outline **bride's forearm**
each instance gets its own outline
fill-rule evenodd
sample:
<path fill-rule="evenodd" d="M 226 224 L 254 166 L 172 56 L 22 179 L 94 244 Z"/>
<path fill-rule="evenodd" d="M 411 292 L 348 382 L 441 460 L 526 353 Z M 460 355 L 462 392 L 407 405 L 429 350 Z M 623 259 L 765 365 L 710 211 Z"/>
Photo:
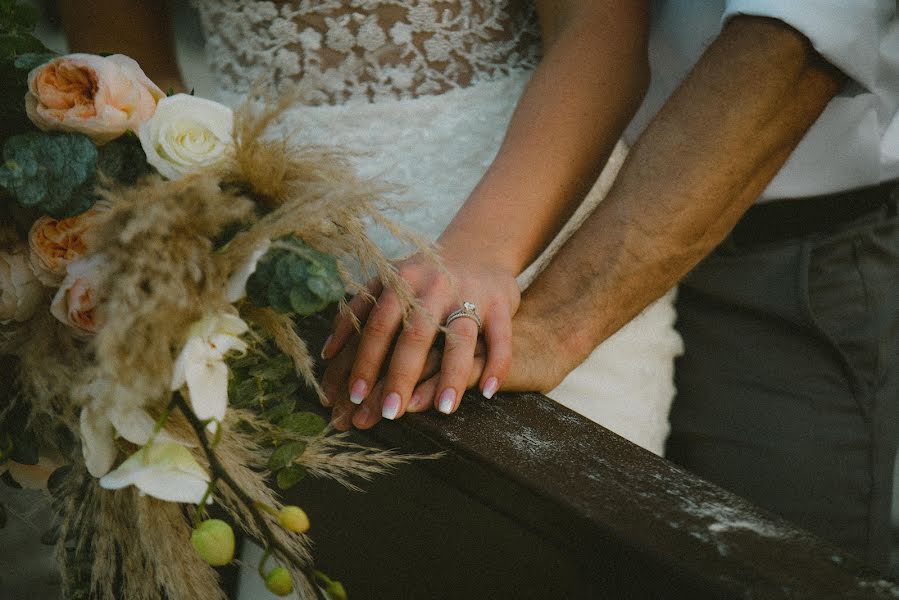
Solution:
<path fill-rule="evenodd" d="M 564 371 L 577 365 L 590 351 L 678 281 L 725 237 L 742 214 L 757 198 L 840 87 L 844 76 L 821 60 L 803 36 L 779 21 L 741 17 L 732 20 L 634 145 L 610 193 L 525 294 L 516 320 L 558 339 L 554 359 L 566 363 Z"/>
<path fill-rule="evenodd" d="M 184 85 L 176 60 L 167 1 L 157 0 L 146 2 L 134 0 L 57 0 L 69 46 L 73 52 L 102 53 L 119 53 L 128 55 L 139 63 L 146 74 L 164 91 L 171 87 L 176 91 L 183 91 Z"/>
<path fill-rule="evenodd" d="M 449 258 L 466 259 L 469 252 L 476 252 L 481 261 L 485 257 L 517 274 L 533 260 L 551 240 L 589 190 L 612 151 L 622 131 L 640 104 L 649 76 L 646 56 L 647 10 L 644 2 L 571 3 L 541 2 L 541 10 L 545 55 L 517 105 L 498 155 L 465 204 L 439 240 Z"/>

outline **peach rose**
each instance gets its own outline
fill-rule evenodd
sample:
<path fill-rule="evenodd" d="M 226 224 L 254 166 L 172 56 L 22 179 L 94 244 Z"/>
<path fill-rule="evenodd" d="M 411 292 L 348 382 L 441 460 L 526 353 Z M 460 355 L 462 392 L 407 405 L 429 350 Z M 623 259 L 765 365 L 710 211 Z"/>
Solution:
<path fill-rule="evenodd" d="M 86 54 L 71 54 L 54 59 L 30 72 L 28 79 L 28 91 L 25 98 L 27 115 L 36 126 L 45 131 L 65 131 L 85 134 L 98 144 L 109 142 L 129 130 L 137 133 L 139 126 L 154 114 L 157 102 L 166 96 L 143 72 L 135 60 L 123 55 L 101 56 Z"/>
<path fill-rule="evenodd" d="M 63 323 L 75 329 L 77 333 L 83 336 L 89 336 L 95 334 L 102 324 L 98 320 L 97 310 L 99 299 L 99 287 L 101 283 L 101 268 L 105 263 L 105 256 L 98 254 L 86 259 L 76 260 L 68 265 L 66 276 L 52 301 L 50 311 L 53 316 Z"/>
<path fill-rule="evenodd" d="M 43 287 L 35 275 L 28 259 L 27 249 L 24 243 L 18 243 L 11 247 L 0 250 L 0 325 L 7 325 L 13 322 L 22 322 L 31 318 L 40 304 L 44 294 Z"/>
<path fill-rule="evenodd" d="M 87 211 L 74 217 L 58 220 L 48 216 L 40 217 L 32 226 L 29 234 L 30 260 L 36 274 L 43 284 L 54 288 L 61 283 L 65 275 L 68 264 L 84 256 L 88 250 L 86 238 L 90 230 L 97 221 L 99 214 L 107 209 L 106 205 L 99 203 Z"/>

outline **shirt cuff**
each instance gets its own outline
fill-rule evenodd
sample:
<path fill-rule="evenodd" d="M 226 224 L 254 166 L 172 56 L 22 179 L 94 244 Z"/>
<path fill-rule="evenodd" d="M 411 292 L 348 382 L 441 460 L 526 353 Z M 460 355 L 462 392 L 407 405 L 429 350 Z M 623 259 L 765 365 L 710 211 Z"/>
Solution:
<path fill-rule="evenodd" d="M 892 0 L 805 0 L 801 2 L 784 2 L 780 0 L 728 0 L 722 20 L 723 24 L 736 15 L 745 15 L 774 18 L 784 22 L 797 30 L 807 37 L 817 52 L 829 62 L 867 89 L 872 90 L 877 79 L 881 40 L 884 36 L 889 22 L 896 17 L 896 3 Z"/>

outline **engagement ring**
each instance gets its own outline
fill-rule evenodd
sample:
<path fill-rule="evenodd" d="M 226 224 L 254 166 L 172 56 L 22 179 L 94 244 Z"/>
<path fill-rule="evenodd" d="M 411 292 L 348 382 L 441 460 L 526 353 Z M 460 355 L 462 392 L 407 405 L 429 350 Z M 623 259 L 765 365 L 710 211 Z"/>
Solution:
<path fill-rule="evenodd" d="M 481 327 L 481 321 L 474 303 L 467 301 L 463 303 L 462 307 L 451 313 L 447 317 L 444 326 L 448 327 L 451 322 L 459 318 L 467 318 L 472 319 L 476 324 L 479 331 Z"/>

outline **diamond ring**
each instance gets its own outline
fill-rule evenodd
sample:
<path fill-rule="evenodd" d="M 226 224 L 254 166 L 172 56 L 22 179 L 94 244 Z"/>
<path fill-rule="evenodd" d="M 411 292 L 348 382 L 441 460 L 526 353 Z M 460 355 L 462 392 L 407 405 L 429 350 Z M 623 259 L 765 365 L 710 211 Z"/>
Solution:
<path fill-rule="evenodd" d="M 476 324 L 479 331 L 481 327 L 481 320 L 477 312 L 476 306 L 473 302 L 464 301 L 462 307 L 454 311 L 447 316 L 444 326 L 448 327 L 452 321 L 461 318 L 467 318 L 472 319 Z"/>

